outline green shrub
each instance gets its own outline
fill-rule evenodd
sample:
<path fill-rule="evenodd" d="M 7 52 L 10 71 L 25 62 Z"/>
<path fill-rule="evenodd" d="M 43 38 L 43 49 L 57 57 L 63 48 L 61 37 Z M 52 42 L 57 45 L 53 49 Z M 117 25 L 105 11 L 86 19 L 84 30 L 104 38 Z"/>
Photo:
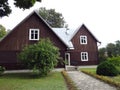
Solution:
<path fill-rule="evenodd" d="M 40 42 L 36 43 L 37 44 L 30 45 L 24 48 L 22 52 L 20 53 L 18 57 L 25 66 L 30 69 L 37 74 L 44 76 L 45 76 L 57 65 L 60 53 L 59 55 L 59 49 L 53 45 L 53 43 L 48 39 L 41 39 Z"/>
<path fill-rule="evenodd" d="M 116 67 L 119 72 L 119 76 L 120 74 L 120 67 L 117 67 L 116 65 Z"/>
<path fill-rule="evenodd" d="M 0 67 L 0 75 L 3 74 L 4 70 L 5 72 L 5 67 L 1 66 Z"/>
<path fill-rule="evenodd" d="M 108 58 L 107 60 L 111 63 L 115 65 L 115 66 L 119 66 L 120 68 L 120 56 L 118 56 L 116 57 Z"/>
<path fill-rule="evenodd" d="M 118 56 L 116 57 L 108 58 L 108 62 L 113 63 L 111 64 L 115 64 L 114 65 L 118 70 L 120 75 L 120 56 Z"/>
<path fill-rule="evenodd" d="M 99 75 L 110 76 L 114 76 L 118 75 L 119 72 L 113 64 L 107 61 L 103 62 L 102 63 L 98 65 L 96 73 Z"/>

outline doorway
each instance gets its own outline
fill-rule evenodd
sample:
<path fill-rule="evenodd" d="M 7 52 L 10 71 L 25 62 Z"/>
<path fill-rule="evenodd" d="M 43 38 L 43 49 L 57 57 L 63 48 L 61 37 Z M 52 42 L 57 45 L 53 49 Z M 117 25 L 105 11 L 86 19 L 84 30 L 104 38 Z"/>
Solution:
<path fill-rule="evenodd" d="M 65 53 L 65 59 L 67 63 L 66 65 L 70 66 L 70 53 Z"/>

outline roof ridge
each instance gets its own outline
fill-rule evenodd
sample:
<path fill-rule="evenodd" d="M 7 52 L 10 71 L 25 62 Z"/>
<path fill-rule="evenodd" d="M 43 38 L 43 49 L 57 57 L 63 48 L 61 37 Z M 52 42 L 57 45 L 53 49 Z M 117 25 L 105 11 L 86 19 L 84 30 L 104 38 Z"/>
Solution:
<path fill-rule="evenodd" d="M 22 23 L 33 14 L 35 10 L 33 11 L 27 16 L 22 20 L 11 30 L 10 31 L 10 32 L 3 37 L 0 41 L 1 42 L 11 33 L 12 33 L 13 30 Z"/>
<path fill-rule="evenodd" d="M 33 10 L 31 13 L 22 20 L 21 21 L 21 22 L 16 25 L 2 40 L 0 40 L 1 43 L 10 33 L 12 33 L 15 29 L 17 27 L 26 20 L 33 14 L 35 13 L 44 23 L 48 26 L 51 30 L 63 43 L 66 47 L 69 47 L 58 35 L 54 32 L 52 28 L 40 15 L 38 11 L 39 10 Z"/>
<path fill-rule="evenodd" d="M 74 32 L 71 37 L 70 40 L 74 37 L 77 32 L 78 32 L 82 25 L 80 25 Z"/>
<path fill-rule="evenodd" d="M 70 39 L 71 40 L 80 29 L 80 28 L 85 27 L 89 32 L 97 41 L 97 42 L 101 43 L 94 35 L 86 26 L 84 23 L 82 24 L 77 28 L 73 34 Z"/>

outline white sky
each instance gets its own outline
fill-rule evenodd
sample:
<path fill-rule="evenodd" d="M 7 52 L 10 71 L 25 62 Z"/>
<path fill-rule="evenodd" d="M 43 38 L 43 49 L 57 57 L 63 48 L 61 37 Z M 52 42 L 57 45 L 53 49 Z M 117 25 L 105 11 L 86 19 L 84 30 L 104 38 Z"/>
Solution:
<path fill-rule="evenodd" d="M 102 44 L 100 47 L 106 46 L 108 42 L 109 43 L 112 42 L 113 44 L 116 40 L 120 40 L 120 0 L 42 0 L 42 3 L 36 3 L 35 6 L 28 10 L 26 10 L 24 11 L 14 7 L 12 4 L 13 0 L 9 0 L 12 10 L 12 14 L 9 15 L 9 17 L 6 17 L 0 18 L 0 24 L 1 24 L 7 28 L 5 29 L 11 29 L 13 28 L 22 20 L 35 9 L 37 9 L 41 7 L 46 7 L 47 9 L 51 9 L 51 8 L 56 10 L 56 12 L 62 13 L 62 14 L 65 19 L 65 20 L 69 26 L 70 29 L 75 29 L 79 27 L 80 25 L 84 23 L 91 32 L 96 36 L 98 40 L 102 42 Z"/>

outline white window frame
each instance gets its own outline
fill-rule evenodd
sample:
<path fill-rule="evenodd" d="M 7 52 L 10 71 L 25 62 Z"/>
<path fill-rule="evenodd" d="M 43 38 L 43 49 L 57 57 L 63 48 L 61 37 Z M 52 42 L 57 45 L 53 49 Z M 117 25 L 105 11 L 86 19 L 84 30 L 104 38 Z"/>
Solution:
<path fill-rule="evenodd" d="M 80 44 L 87 44 L 87 36 L 83 35 L 81 35 L 80 38 Z"/>
<path fill-rule="evenodd" d="M 29 29 L 29 40 L 39 40 L 39 33 L 39 29 Z M 37 31 L 38 33 L 37 34 L 37 38 L 35 38 L 35 31 Z M 32 36 L 32 30 L 33 32 L 33 39 Z"/>
<path fill-rule="evenodd" d="M 88 52 L 81 52 L 81 61 L 88 61 Z"/>

